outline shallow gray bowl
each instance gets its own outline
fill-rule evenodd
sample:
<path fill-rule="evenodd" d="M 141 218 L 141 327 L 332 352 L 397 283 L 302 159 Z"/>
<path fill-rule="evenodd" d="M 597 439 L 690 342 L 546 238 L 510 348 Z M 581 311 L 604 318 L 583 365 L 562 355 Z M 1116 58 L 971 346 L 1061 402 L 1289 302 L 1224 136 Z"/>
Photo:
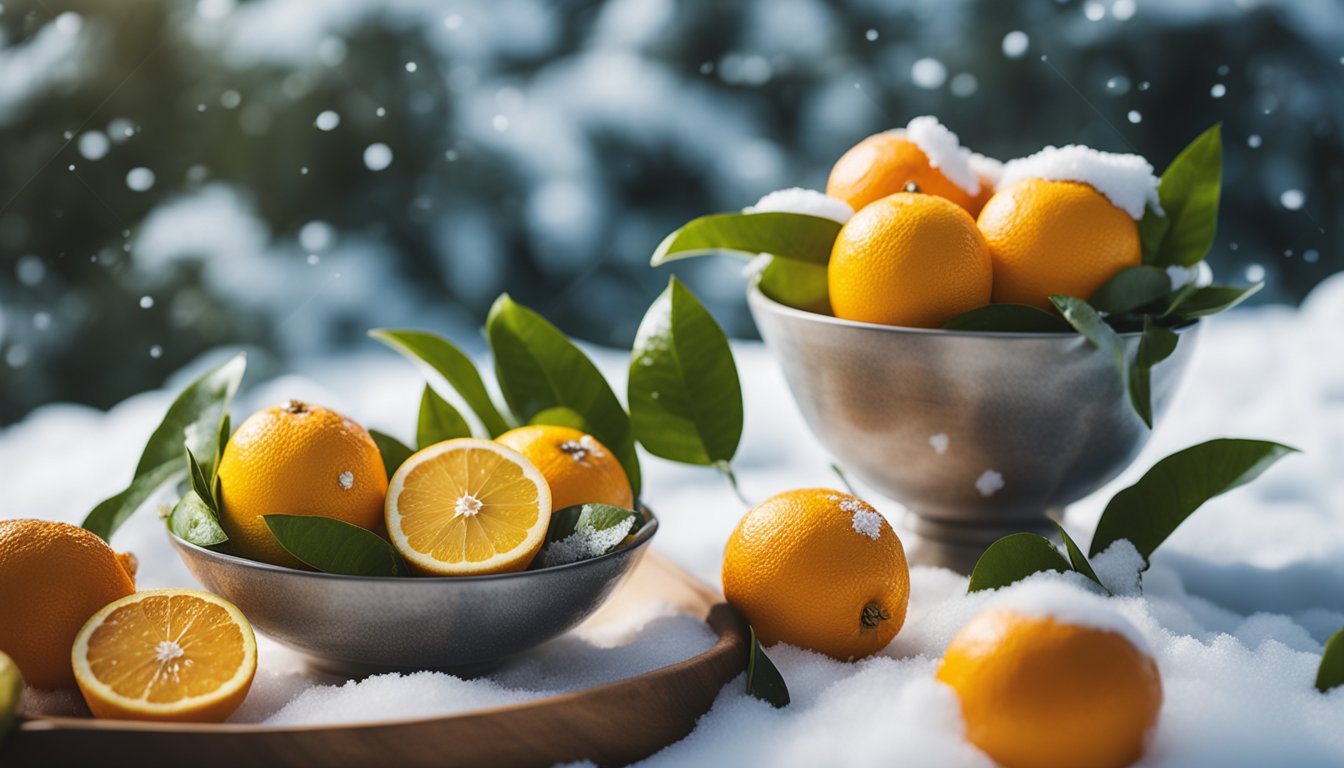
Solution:
<path fill-rule="evenodd" d="M 360 577 L 311 572 L 261 563 L 205 549 L 168 534 L 184 563 L 205 588 L 235 603 L 258 631 L 304 655 L 314 667 L 354 676 L 381 672 L 438 669 L 468 676 L 488 672 L 506 659 L 571 630 L 596 610 L 640 561 L 658 527 L 658 520 L 645 509 L 646 521 L 631 543 L 612 553 L 567 565 L 509 574 L 453 577 Z"/>
<path fill-rule="evenodd" d="M 843 320 L 783 306 L 751 288 L 749 306 L 765 342 L 779 362 L 792 393 L 812 431 L 845 468 L 872 487 L 907 507 L 914 515 L 911 561 L 969 570 L 984 547 L 1004 534 L 1022 530 L 1053 532 L 1048 516 L 1094 491 L 1121 473 L 1137 456 L 1151 433 L 1131 408 L 1121 380 L 1110 361 L 1079 334 L 961 332 L 887 326 Z M 1174 355 L 1151 369 L 1154 418 L 1161 418 L 1191 358 L 1198 323 L 1177 330 L 1181 338 Z M 1139 333 L 1121 335 L 1131 353 L 1139 341 Z"/>

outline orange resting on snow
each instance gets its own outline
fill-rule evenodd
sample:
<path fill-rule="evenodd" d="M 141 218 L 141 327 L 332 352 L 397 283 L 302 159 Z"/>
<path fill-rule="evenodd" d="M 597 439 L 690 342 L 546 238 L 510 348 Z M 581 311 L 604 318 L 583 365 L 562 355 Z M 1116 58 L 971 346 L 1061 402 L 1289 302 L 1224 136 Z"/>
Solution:
<path fill-rule="evenodd" d="M 304 567 L 278 543 L 265 524 L 263 516 L 273 514 L 329 516 L 373 531 L 381 524 L 388 479 L 378 448 L 366 430 L 355 422 L 327 408 L 291 400 L 286 404 L 257 412 L 244 421 L 228 441 L 219 469 L 221 493 L 221 523 L 234 553 L 258 561 L 297 568 Z"/>
<path fill-rule="evenodd" d="M 386 501 L 386 524 L 391 542 L 415 571 L 430 575 L 476 575 L 526 570 L 542 546 L 551 517 L 552 499 L 546 480 L 536 466 L 520 453 L 497 442 L 472 438 L 458 438 L 430 446 L 410 456 L 392 477 Z"/>
<path fill-rule="evenodd" d="M 914 184 L 920 192 L 944 198 L 967 210 L 973 207 L 974 195 L 952 181 L 940 170 L 932 166 L 929 157 L 917 143 L 908 138 L 905 131 L 893 130 L 870 136 L 847 151 L 834 166 L 827 181 L 826 194 L 846 202 L 856 211 L 879 199 L 907 190 L 908 185 Z"/>
<path fill-rule="evenodd" d="M 164 589 L 139 592 L 109 604 L 92 616 L 79 632 L 69 659 L 86 703 L 96 717 L 141 720 L 222 722 L 239 707 L 247 694 L 255 674 L 257 659 L 255 638 L 249 622 L 234 605 L 208 592 L 184 589 Z"/>
<path fill-rule="evenodd" d="M 1026 178 L 1011 183 L 989 199 L 980 213 L 977 224 L 987 244 L 993 263 L 993 302 L 1023 304 L 1051 310 L 1050 295 L 1063 294 L 1086 300 L 1120 270 L 1141 264 L 1141 244 L 1136 220 L 1087 183 Z"/>
<path fill-rule="evenodd" d="M 830 300 L 835 317 L 871 323 L 928 328 L 937 327 L 956 316 L 990 303 L 992 270 L 989 253 L 975 223 L 966 210 L 939 196 L 898 192 L 873 203 L 857 213 L 842 228 L 835 241 L 827 271 Z"/>
<path fill-rule="evenodd" d="M 722 569 L 724 596 L 745 615 L 764 645 L 782 641 L 844 660 L 866 657 L 885 648 L 903 626 L 909 597 L 909 572 L 902 544 L 891 526 L 867 503 L 846 493 L 824 489 L 801 489 L 778 494 L 757 505 L 744 516 L 727 542 Z"/>
<path fill-rule="evenodd" d="M 560 426 L 538 425 L 516 428 L 497 437 L 496 441 L 519 452 L 535 465 L 547 481 L 552 496 L 552 511 L 587 503 L 602 503 L 632 509 L 634 502 L 632 488 L 623 467 L 610 450 L 592 436 L 576 429 Z"/>
<path fill-rule="evenodd" d="M 1120 632 L 1025 613 L 1011 608 L 991 608 L 977 616 L 954 637 L 937 671 L 937 679 L 951 686 L 959 696 L 968 740 L 1006 768 L 1122 768 L 1141 758 L 1149 732 L 1157 720 L 1162 700 L 1161 680 L 1154 660 Z"/>
<path fill-rule="evenodd" d="M 83 623 L 103 606 L 134 591 L 134 558 L 115 553 L 102 539 L 87 530 L 62 522 L 28 519 L 0 520 L 0 651 L 10 656 L 29 685 L 49 689 L 72 686 L 75 682 L 70 663 L 70 649 Z"/>

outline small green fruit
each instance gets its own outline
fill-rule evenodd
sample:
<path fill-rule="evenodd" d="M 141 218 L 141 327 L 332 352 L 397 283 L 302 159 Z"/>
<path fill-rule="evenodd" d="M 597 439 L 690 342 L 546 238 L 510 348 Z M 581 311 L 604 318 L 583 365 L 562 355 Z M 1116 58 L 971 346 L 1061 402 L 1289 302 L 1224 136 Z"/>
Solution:
<path fill-rule="evenodd" d="M 5 653 L 0 652 L 0 745 L 4 740 L 6 735 L 17 716 L 24 688 L 24 683 L 18 667 L 14 663 Z"/>

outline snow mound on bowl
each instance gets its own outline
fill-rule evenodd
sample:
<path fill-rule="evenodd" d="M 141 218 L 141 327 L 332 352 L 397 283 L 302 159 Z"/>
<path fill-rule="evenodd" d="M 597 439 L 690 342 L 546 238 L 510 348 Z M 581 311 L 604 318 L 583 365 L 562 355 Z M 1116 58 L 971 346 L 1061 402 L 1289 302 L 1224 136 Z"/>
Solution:
<path fill-rule="evenodd" d="M 1140 155 L 1108 153 L 1080 145 L 1069 145 L 1062 147 L 1048 146 L 1033 155 L 1007 162 L 996 189 L 1002 189 L 1019 180 L 1029 178 L 1087 183 L 1136 220 L 1143 218 L 1146 204 L 1162 214 L 1157 192 L 1158 181 L 1151 164 Z"/>
<path fill-rule="evenodd" d="M 773 191 L 765 195 L 754 205 L 744 209 L 744 213 L 756 213 L 779 212 L 809 215 L 830 219 L 842 224 L 846 223 L 854 214 L 854 210 L 845 202 L 818 191 L 797 187 Z"/>

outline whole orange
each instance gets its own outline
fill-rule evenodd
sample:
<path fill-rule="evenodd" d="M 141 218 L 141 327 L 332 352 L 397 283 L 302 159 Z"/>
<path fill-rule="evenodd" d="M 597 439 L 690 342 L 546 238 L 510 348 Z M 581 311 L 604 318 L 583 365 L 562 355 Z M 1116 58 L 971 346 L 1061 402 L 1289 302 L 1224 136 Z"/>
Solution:
<path fill-rule="evenodd" d="M 387 489 L 387 476 L 376 443 L 362 426 L 330 409 L 292 400 L 285 404 L 257 412 L 244 421 L 229 439 L 220 464 L 221 523 L 234 553 L 253 560 L 296 568 L 304 566 L 278 543 L 265 524 L 262 516 L 276 514 L 329 516 L 373 531 L 380 526 Z"/>
<path fill-rule="evenodd" d="M 1026 178 L 1012 183 L 1000 190 L 985 204 L 977 223 L 988 247 L 993 264 L 993 302 L 1023 304 L 1051 310 L 1050 295 L 1060 294 L 1086 299 L 1119 271 L 1141 263 L 1141 248 L 1137 222 L 1087 183 Z"/>
<path fill-rule="evenodd" d="M 629 509 L 634 505 L 633 491 L 625 470 L 610 450 L 592 436 L 574 428 L 549 425 L 518 427 L 497 437 L 496 441 L 519 452 L 539 469 L 550 488 L 553 511 L 587 503 L 602 503 Z"/>
<path fill-rule="evenodd" d="M 856 211 L 879 199 L 904 191 L 912 184 L 922 193 L 942 197 L 967 210 L 971 210 L 974 196 L 950 180 L 937 168 L 933 167 L 927 154 L 901 130 L 893 130 L 869 136 L 844 153 L 832 168 L 826 187 L 826 195 L 845 201 Z"/>
<path fill-rule="evenodd" d="M 70 660 L 71 649 L 77 634 L 87 619 L 110 602 L 135 592 L 134 571 L 127 568 L 128 563 L 95 534 L 67 523 L 30 519 L 0 520 L 0 650 L 12 658 L 29 685 L 48 689 L 74 686 L 75 680 Z"/>
<path fill-rule="evenodd" d="M 801 489 L 778 494 L 757 505 L 744 516 L 727 542 L 722 569 L 723 590 L 728 601 L 743 613 L 763 643 L 785 642 L 845 660 L 863 658 L 881 650 L 896 636 L 904 622 L 909 598 L 909 572 L 902 544 L 891 526 L 867 503 L 849 494 L 827 489 Z"/>
<path fill-rule="evenodd" d="M 1119 632 L 1023 613 L 1013 609 L 991 608 L 970 621 L 951 642 L 937 672 L 937 679 L 951 686 L 959 695 L 968 740 L 1006 768 L 1121 768 L 1141 758 L 1149 731 L 1156 723 L 1162 700 L 1161 680 L 1154 660 Z"/>
<path fill-rule="evenodd" d="M 990 303 L 992 270 L 989 253 L 975 223 L 966 210 L 936 195 L 899 193 L 878 200 L 857 213 L 842 228 L 835 241 L 827 271 L 830 300 L 835 317 L 879 324 L 919 327 L 937 327 L 957 315 Z"/>

